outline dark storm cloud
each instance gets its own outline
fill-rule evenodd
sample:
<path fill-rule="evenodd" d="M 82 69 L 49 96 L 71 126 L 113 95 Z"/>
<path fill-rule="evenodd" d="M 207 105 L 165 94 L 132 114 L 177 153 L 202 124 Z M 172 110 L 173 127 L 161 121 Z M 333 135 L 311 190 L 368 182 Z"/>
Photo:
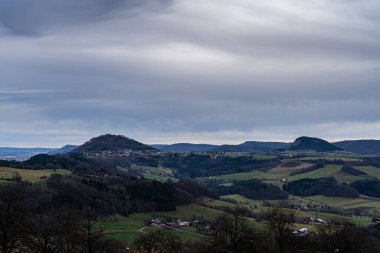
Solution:
<path fill-rule="evenodd" d="M 0 0 L 0 116 L 9 120 L 0 122 L 0 139 L 7 139 L 6 145 L 36 144 L 55 146 L 68 143 L 79 143 L 97 134 L 108 132 L 121 133 L 149 143 L 183 141 L 206 142 L 237 142 L 249 139 L 291 139 L 300 135 L 312 135 L 327 138 L 380 138 L 380 111 L 375 109 L 380 106 L 380 22 L 378 15 L 380 8 L 378 1 L 312 1 L 290 0 L 279 1 L 221 0 L 130 1 L 114 0 L 54 1 Z"/>

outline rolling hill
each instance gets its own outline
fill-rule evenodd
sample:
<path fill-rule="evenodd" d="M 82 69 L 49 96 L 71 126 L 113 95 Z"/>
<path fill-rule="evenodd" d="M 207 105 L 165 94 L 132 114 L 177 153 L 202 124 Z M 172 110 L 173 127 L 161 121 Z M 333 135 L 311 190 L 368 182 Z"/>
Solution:
<path fill-rule="evenodd" d="M 175 144 L 168 145 L 162 144 L 156 144 L 150 145 L 150 146 L 163 152 L 207 152 L 217 147 L 217 145 L 207 144 L 202 144 L 182 143 L 177 143 Z"/>
<path fill-rule="evenodd" d="M 109 151 L 113 152 L 117 152 L 125 150 L 140 151 L 156 151 L 156 149 L 154 148 L 134 140 L 129 138 L 122 135 L 116 135 L 106 134 L 93 138 L 87 142 L 73 150 L 73 152 L 81 153 L 96 152 Z"/>
<path fill-rule="evenodd" d="M 64 147 L 57 149 L 54 150 L 47 153 L 47 154 L 52 155 L 61 154 L 65 154 L 70 152 L 77 148 L 79 146 L 73 145 L 65 145 Z"/>
<path fill-rule="evenodd" d="M 0 157 L 1 159 L 12 160 L 24 160 L 28 159 L 33 156 L 39 154 L 45 154 L 49 152 L 56 150 L 52 148 L 20 148 L 4 147 L 0 147 Z"/>
<path fill-rule="evenodd" d="M 269 151 L 281 148 L 286 148 L 289 144 L 290 143 L 278 142 L 266 142 L 252 141 L 248 141 L 238 145 L 222 145 L 215 148 L 210 151 L 217 152 L 252 152 L 265 151 Z"/>
<path fill-rule="evenodd" d="M 346 151 L 354 153 L 359 154 L 373 155 L 380 154 L 380 140 L 352 140 L 348 141 L 343 141 L 332 143 L 336 146 Z"/>
<path fill-rule="evenodd" d="M 344 150 L 324 140 L 318 138 L 310 137 L 303 136 L 296 139 L 288 148 L 288 150 L 295 151 L 307 150 L 311 150 L 319 152 L 340 151 Z"/>

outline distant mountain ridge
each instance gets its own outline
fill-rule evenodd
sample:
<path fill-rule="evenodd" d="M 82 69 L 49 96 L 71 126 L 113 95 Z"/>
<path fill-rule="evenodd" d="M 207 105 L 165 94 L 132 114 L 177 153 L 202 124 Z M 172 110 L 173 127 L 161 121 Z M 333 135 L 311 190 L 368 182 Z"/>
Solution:
<path fill-rule="evenodd" d="M 150 151 L 159 150 L 163 152 L 244 152 L 248 153 L 255 152 L 290 150 L 296 151 L 299 150 L 312 150 L 320 152 L 337 151 L 345 151 L 362 155 L 380 155 L 380 140 L 348 140 L 331 143 L 321 139 L 317 138 L 303 136 L 296 139 L 293 143 L 277 142 L 247 141 L 243 143 L 235 145 L 195 144 L 191 143 L 157 144 L 147 145 L 121 135 L 117 135 L 105 134 L 92 139 L 80 146 L 72 145 L 67 145 L 61 148 L 22 148 L 0 147 L 0 159 L 13 160 L 25 160 L 37 154 L 47 154 L 51 155 L 64 154 L 71 152 L 94 152 L 123 150 L 144 151 Z"/>
<path fill-rule="evenodd" d="M 77 145 L 65 145 L 64 147 L 57 149 L 54 150 L 47 153 L 47 154 L 52 155 L 60 154 L 64 154 L 68 153 L 72 151 L 78 147 Z"/>
<path fill-rule="evenodd" d="M 348 140 L 346 141 L 334 142 L 333 144 L 338 147 L 345 150 L 346 151 L 358 154 L 369 155 L 375 155 L 380 154 L 380 140 Z"/>
<path fill-rule="evenodd" d="M 183 143 L 178 143 L 174 144 L 156 144 L 150 145 L 150 146 L 159 150 L 163 152 L 206 152 L 210 151 L 215 148 L 219 146 L 218 145 L 206 144 L 201 144 Z"/>
<path fill-rule="evenodd" d="M 42 154 L 46 154 L 56 149 L 51 148 L 20 148 L 4 147 L 0 147 L 0 159 L 9 160 L 26 160 L 35 155 Z"/>
<path fill-rule="evenodd" d="M 0 147 L 0 151 L 1 155 L 5 156 L 9 155 L 10 156 L 22 153 L 23 154 L 33 154 L 47 153 L 56 149 L 52 148 L 20 148 L 4 147 Z"/>
<path fill-rule="evenodd" d="M 93 153 L 106 151 L 117 152 L 125 150 L 140 151 L 156 151 L 156 149 L 132 139 L 129 138 L 122 135 L 105 134 L 97 137 L 95 137 L 83 144 L 73 150 L 72 152 L 83 153 L 89 153 L 87 152 Z"/>
<path fill-rule="evenodd" d="M 212 150 L 210 151 L 217 152 L 249 152 L 268 151 L 274 150 L 276 149 L 285 148 L 290 145 L 289 143 L 281 142 L 266 142 L 252 141 L 248 141 L 241 144 L 235 145 L 223 145 L 219 146 Z"/>
<path fill-rule="evenodd" d="M 55 148 L 20 148 L 4 147 L 0 147 L 0 159 L 13 160 L 26 160 L 33 156 L 41 154 L 47 154 L 51 155 L 64 154 L 69 152 L 78 146 L 72 145 L 67 145 L 59 149 Z"/>
<path fill-rule="evenodd" d="M 219 145 L 199 144 L 181 143 L 169 145 L 161 145 L 157 144 L 152 146 L 164 152 L 213 152 L 228 153 L 239 152 L 246 153 L 259 152 L 281 150 L 290 150 L 294 151 L 311 150 L 319 152 L 338 151 L 342 151 L 343 149 L 328 142 L 322 139 L 311 137 L 304 136 L 296 139 L 293 143 L 281 142 L 271 142 L 251 141 L 247 141 L 243 143 L 235 145 Z M 379 143 L 380 146 L 380 140 Z"/>

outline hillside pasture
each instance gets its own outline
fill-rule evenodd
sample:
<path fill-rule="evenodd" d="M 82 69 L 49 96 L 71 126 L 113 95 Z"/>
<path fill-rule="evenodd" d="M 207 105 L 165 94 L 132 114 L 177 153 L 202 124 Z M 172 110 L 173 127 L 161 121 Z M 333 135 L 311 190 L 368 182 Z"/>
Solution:
<path fill-rule="evenodd" d="M 312 165 L 311 163 L 302 163 L 301 165 L 294 167 L 284 167 L 278 166 L 269 170 L 265 172 L 256 170 L 250 172 L 236 173 L 218 176 L 209 177 L 209 179 L 221 180 L 227 182 L 245 180 L 258 179 L 266 181 L 270 181 L 284 179 L 291 181 L 297 180 L 305 178 L 309 178 L 313 179 L 327 177 L 334 177 L 340 182 L 347 182 L 349 183 L 358 180 L 369 178 L 376 175 L 380 177 L 380 168 L 358 166 L 357 169 L 361 170 L 372 176 L 355 176 L 345 172 L 341 171 L 342 165 L 327 164 L 325 167 L 312 171 L 295 175 L 291 175 L 292 172 L 302 169 L 306 168 Z"/>
<path fill-rule="evenodd" d="M 55 170 L 32 170 L 20 169 L 5 167 L 0 167 L 0 181 L 7 181 L 11 180 L 13 176 L 17 173 L 21 176 L 23 181 L 29 181 L 34 183 L 40 181 L 42 178 L 50 176 L 51 174 L 55 174 L 68 175 L 69 171 L 61 169 Z"/>
<path fill-rule="evenodd" d="M 338 207 L 346 209 L 354 208 L 363 207 L 373 208 L 375 210 L 380 211 L 380 199 L 378 198 L 374 198 L 362 195 L 358 198 L 347 198 L 333 197 L 329 197 L 318 195 L 317 196 L 305 197 L 305 199 L 311 200 L 311 201 L 328 205 L 334 207 Z"/>
<path fill-rule="evenodd" d="M 305 157 L 301 158 L 301 160 L 306 161 L 326 160 L 328 162 L 338 161 L 351 162 L 361 162 L 362 160 L 362 159 L 355 157 L 340 156 L 334 155 L 325 155 L 327 156 L 315 157 L 316 156 L 309 157 Z"/>
<path fill-rule="evenodd" d="M 132 169 L 138 170 L 142 173 L 145 178 L 162 182 L 165 182 L 169 180 L 176 182 L 179 180 L 174 177 L 174 173 L 171 169 L 162 167 L 141 166 L 139 165 L 132 165 Z"/>
<path fill-rule="evenodd" d="M 380 168 L 379 168 L 372 166 L 354 166 L 354 168 L 361 171 L 365 173 L 369 176 L 375 177 L 376 178 L 380 178 Z"/>
<path fill-rule="evenodd" d="M 282 167 L 281 165 L 271 169 L 265 172 L 263 171 L 256 170 L 248 172 L 236 173 L 218 176 L 214 176 L 210 177 L 210 178 L 218 180 L 222 180 L 226 182 L 228 182 L 236 180 L 248 180 L 255 179 L 270 180 L 277 179 L 288 178 L 290 173 L 296 170 L 305 168 L 311 165 L 310 163 L 302 163 L 298 166 L 292 167 Z"/>

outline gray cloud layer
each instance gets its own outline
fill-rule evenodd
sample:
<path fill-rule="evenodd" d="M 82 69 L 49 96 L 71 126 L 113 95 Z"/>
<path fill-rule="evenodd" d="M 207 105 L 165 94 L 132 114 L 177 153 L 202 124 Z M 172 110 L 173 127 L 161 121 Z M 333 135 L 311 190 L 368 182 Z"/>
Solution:
<path fill-rule="evenodd" d="M 224 143 L 252 139 L 291 139 L 300 135 L 313 135 L 328 138 L 379 138 L 380 122 L 380 48 L 380 5 L 378 1 L 327 1 L 275 0 L 261 1 L 237 0 L 154 1 L 102 0 L 69 1 L 47 0 L 0 0 L 0 115 L 3 120 L 0 124 L 0 145 L 44 145 L 57 146 L 67 143 L 79 143 L 94 135 L 106 132 L 122 133 L 148 143 L 184 141 Z"/>

